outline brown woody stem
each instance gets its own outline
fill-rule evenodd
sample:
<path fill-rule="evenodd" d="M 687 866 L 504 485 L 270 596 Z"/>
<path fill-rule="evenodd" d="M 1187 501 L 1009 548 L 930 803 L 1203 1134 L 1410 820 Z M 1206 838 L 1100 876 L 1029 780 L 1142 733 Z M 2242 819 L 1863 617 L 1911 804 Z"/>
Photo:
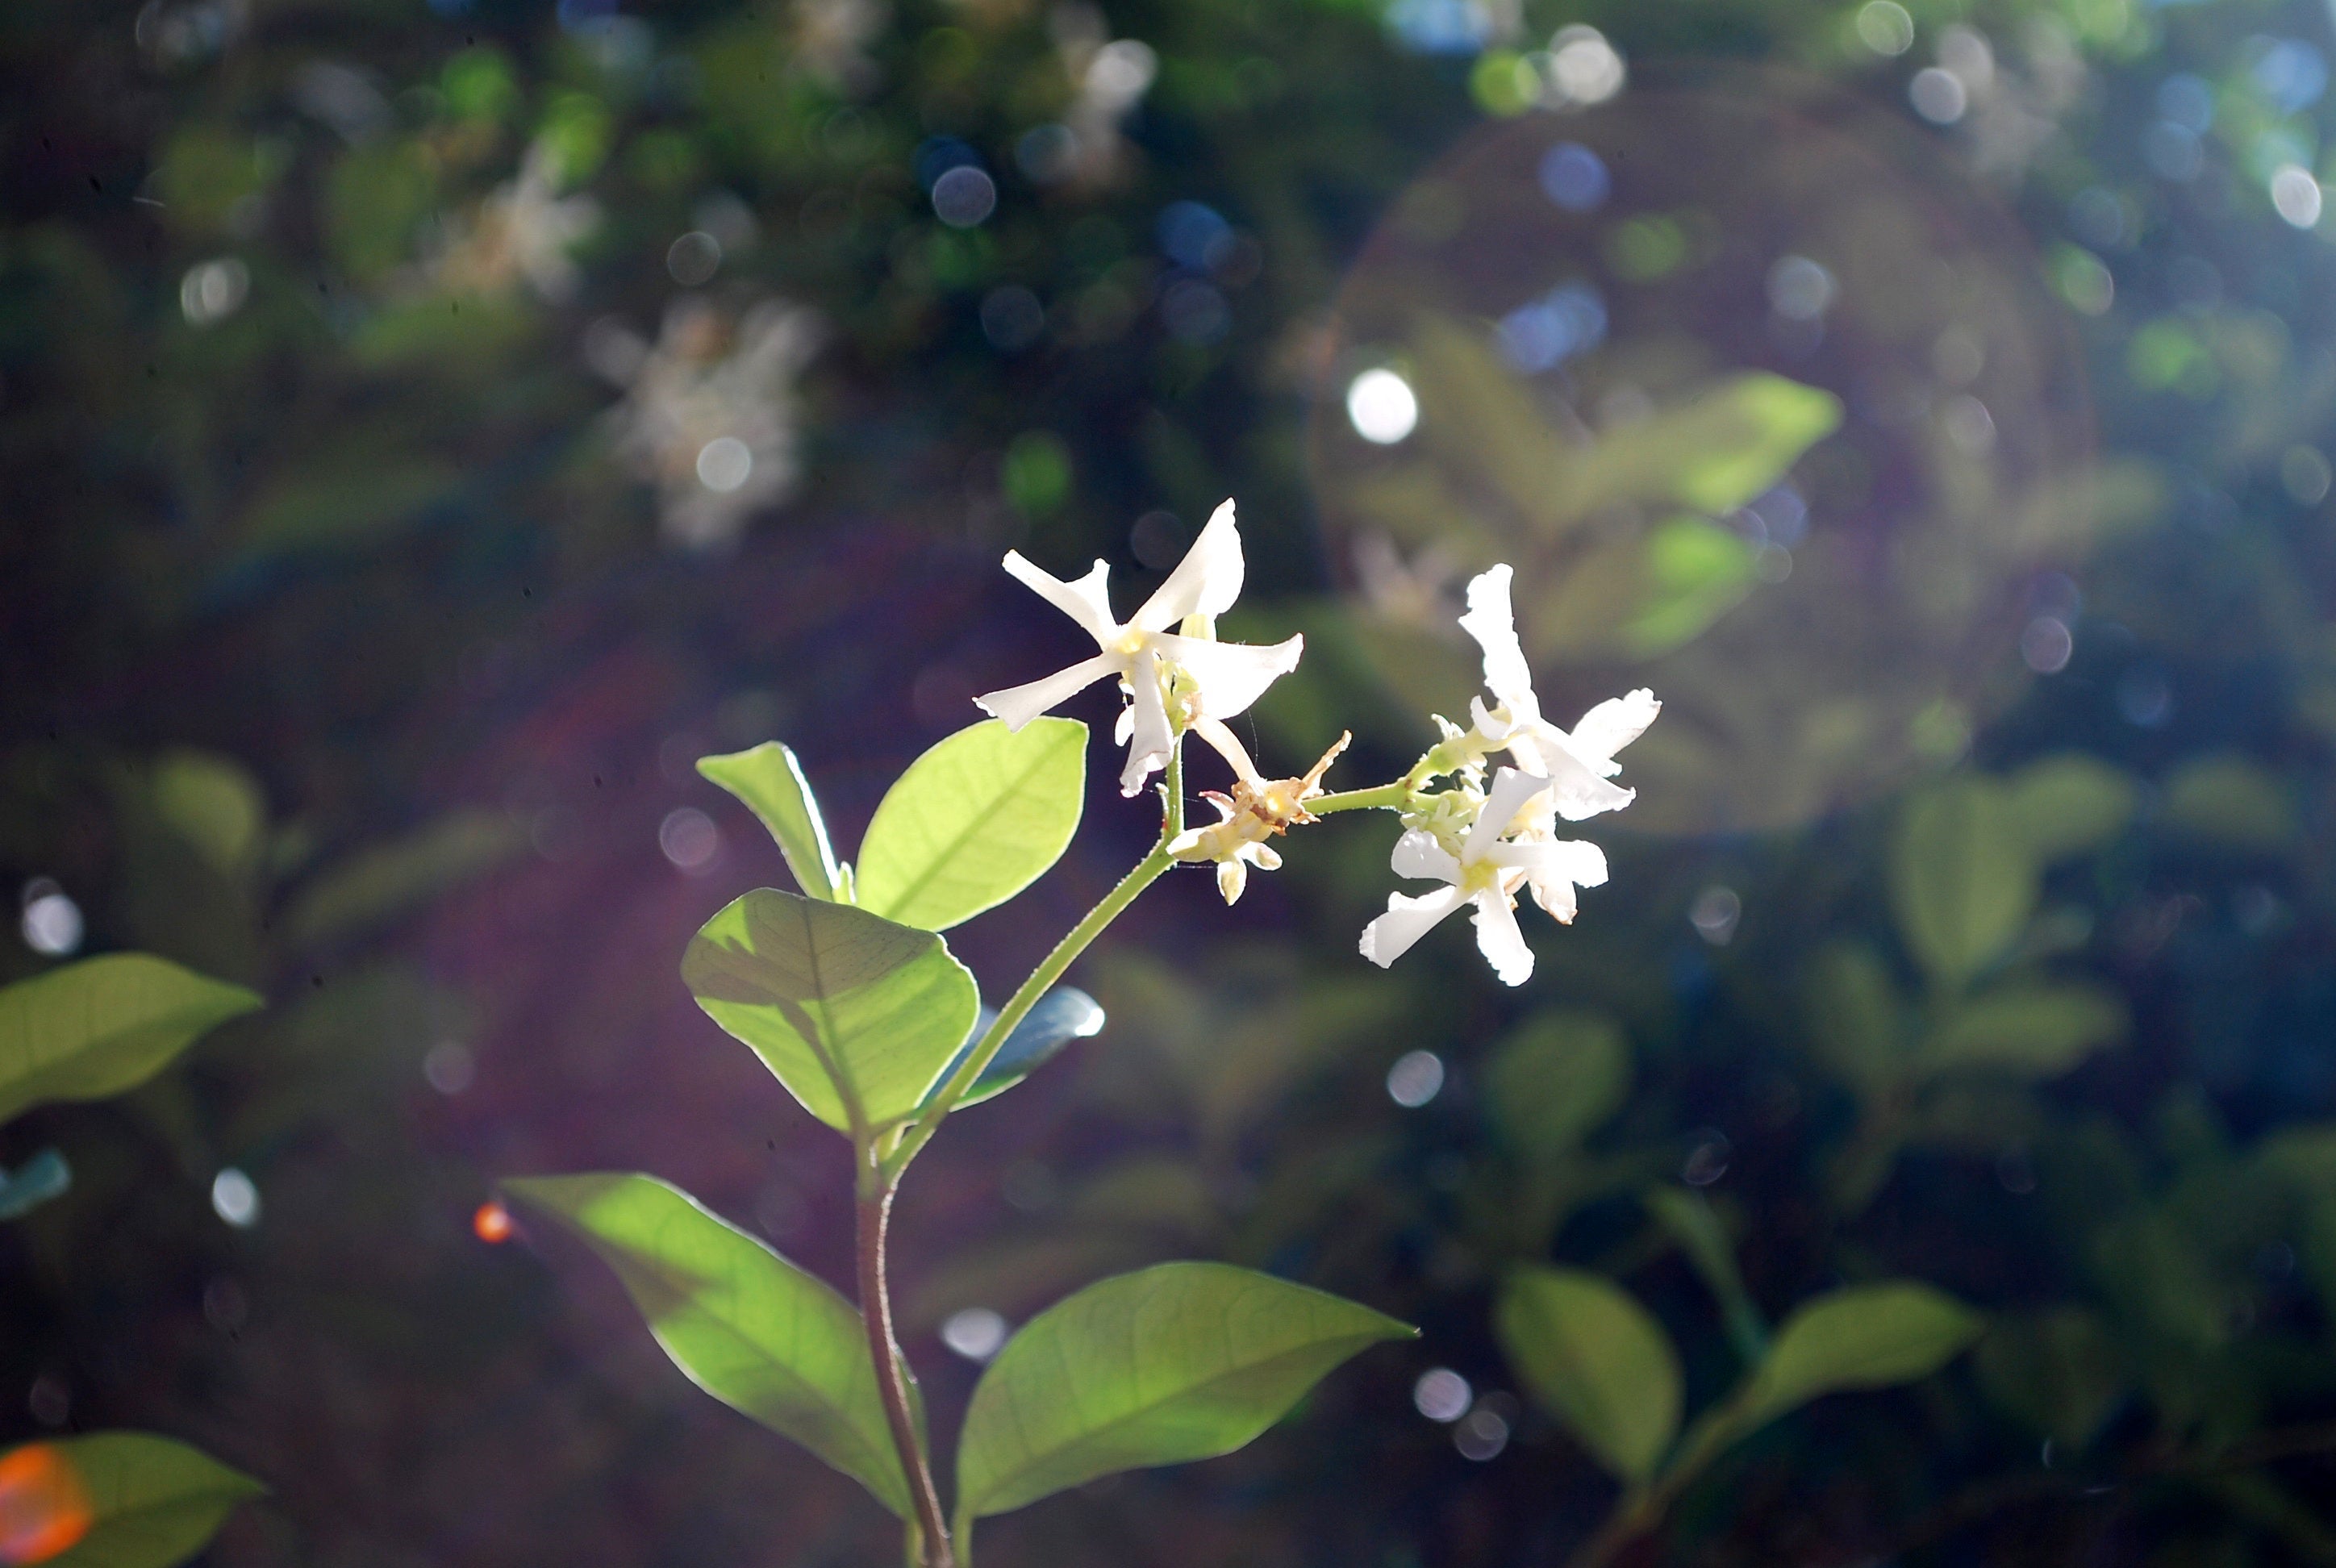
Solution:
<path fill-rule="evenodd" d="M 919 1568 L 954 1568 L 952 1547 L 945 1515 L 909 1397 L 905 1363 L 894 1335 L 886 1266 L 886 1238 L 896 1183 L 864 1174 L 857 1205 L 857 1271 L 861 1310 L 888 1425 L 908 1484 L 920 1542 Z M 872 1154 L 864 1154 L 863 1165 L 873 1167 Z"/>

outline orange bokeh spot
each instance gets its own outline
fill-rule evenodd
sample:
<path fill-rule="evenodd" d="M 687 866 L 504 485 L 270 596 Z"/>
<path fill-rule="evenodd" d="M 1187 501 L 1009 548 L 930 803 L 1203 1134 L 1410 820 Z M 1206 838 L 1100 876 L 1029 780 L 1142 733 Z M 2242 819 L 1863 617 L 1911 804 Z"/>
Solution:
<path fill-rule="evenodd" d="M 473 1231 L 481 1240 L 492 1244 L 503 1242 L 509 1240 L 513 1232 L 513 1222 L 509 1213 L 500 1202 L 492 1200 L 479 1206 L 473 1216 Z"/>
<path fill-rule="evenodd" d="M 77 1470 L 54 1446 L 36 1443 L 15 1449 L 0 1458 L 0 1563 L 15 1565 L 40 1563 L 59 1555 L 83 1539 L 93 1523 L 93 1505 Z"/>

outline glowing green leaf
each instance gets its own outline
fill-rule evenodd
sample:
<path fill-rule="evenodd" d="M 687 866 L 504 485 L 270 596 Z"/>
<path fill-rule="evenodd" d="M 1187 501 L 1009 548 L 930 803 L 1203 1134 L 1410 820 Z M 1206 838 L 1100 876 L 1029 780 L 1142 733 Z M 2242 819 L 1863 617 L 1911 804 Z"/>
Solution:
<path fill-rule="evenodd" d="M 979 1008 L 974 979 L 936 934 L 896 924 L 862 910 L 764 888 L 735 900 L 703 927 L 685 954 L 682 976 L 706 1012 L 732 1035 L 752 1047 L 807 1110 L 840 1131 L 879 1130 L 910 1115 L 965 1040 Z"/>
<path fill-rule="evenodd" d="M 837 899 L 844 879 L 832 851 L 819 806 L 795 755 L 781 743 L 766 742 L 745 752 L 699 758 L 698 773 L 746 803 L 772 833 L 804 894 L 825 901 Z"/>
<path fill-rule="evenodd" d="M 1009 899 L 1051 867 L 1069 844 L 1084 808 L 1085 726 L 1078 721 L 1040 716 L 1017 733 L 997 719 L 977 724 L 945 739 L 919 757 L 886 794 L 869 826 L 855 870 L 855 902 L 890 920 L 928 930 L 944 930 Z"/>
<path fill-rule="evenodd" d="M 122 1092 L 144 1081 L 200 1037 L 226 1020 L 262 1007 L 261 998 L 248 989 L 209 979 L 152 955 L 128 953 L 88 959 L 0 989 L 0 1123 L 45 1101 L 97 1099 Z"/>
<path fill-rule="evenodd" d="M 959 1457 L 959 1514 L 968 1519 L 1006 1512 L 1092 1478 L 1128 1469 L 1181 1463 L 1226 1454 L 1255 1438 L 1333 1368 L 1374 1342 L 1414 1336 L 1416 1330 L 1356 1303 L 1256 1272 L 1218 1263 L 1173 1262 L 1102 1281 L 1039 1314 L 1017 1333 L 984 1374 L 968 1409 Z"/>
<path fill-rule="evenodd" d="M 693 1382 L 742 1414 L 801 1444 L 832 1466 L 855 1478 L 897 1514 L 908 1512 L 908 1492 L 886 1422 L 860 1314 L 837 1291 L 667 1183 L 647 1175 L 609 1173 L 511 1180 L 506 1189 L 571 1229 L 615 1270 L 662 1349 Z"/>

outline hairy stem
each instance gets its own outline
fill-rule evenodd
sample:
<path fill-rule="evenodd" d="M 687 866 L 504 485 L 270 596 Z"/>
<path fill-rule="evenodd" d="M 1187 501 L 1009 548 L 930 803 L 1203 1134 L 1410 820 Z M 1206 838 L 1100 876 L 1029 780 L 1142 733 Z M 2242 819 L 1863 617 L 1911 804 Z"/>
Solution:
<path fill-rule="evenodd" d="M 919 1540 L 915 1551 L 919 1568 L 956 1568 L 945 1516 L 910 1398 L 905 1363 L 894 1335 L 886 1266 L 886 1237 L 896 1183 L 875 1172 L 872 1154 L 863 1152 L 861 1189 L 857 1201 L 857 1270 L 861 1311 L 888 1425 L 908 1483 Z"/>
<path fill-rule="evenodd" d="M 1323 794 L 1303 802 L 1306 810 L 1310 815 L 1320 816 L 1347 811 L 1379 808 L 1399 810 L 1408 803 L 1412 788 L 1405 783 L 1399 782 L 1372 788 Z"/>
<path fill-rule="evenodd" d="M 908 1126 L 881 1168 L 886 1181 L 894 1182 L 994 1059 L 1013 1030 L 1075 959 L 1156 879 L 1177 863 L 1168 853 L 1168 845 L 1184 827 L 1181 742 L 1167 764 L 1163 833 L 1153 847 L 1054 948 L 1001 1008 L 996 1019 L 914 1122 Z"/>

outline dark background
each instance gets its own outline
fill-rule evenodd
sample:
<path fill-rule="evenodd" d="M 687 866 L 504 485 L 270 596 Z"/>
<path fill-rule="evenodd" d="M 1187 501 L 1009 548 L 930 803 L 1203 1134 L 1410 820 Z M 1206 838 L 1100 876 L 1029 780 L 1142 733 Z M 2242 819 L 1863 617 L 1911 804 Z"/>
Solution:
<path fill-rule="evenodd" d="M 937 1330 L 969 1305 L 1019 1320 L 1093 1276 L 1164 1257 L 1224 1257 L 1322 1285 L 1423 1325 L 1419 1344 L 1369 1352 L 1237 1457 L 1096 1485 L 983 1528 L 998 1563 L 1498 1564 L 1562 1562 L 1611 1503 L 1612 1484 L 1516 1387 L 1486 1320 L 1505 1269 L 1551 1258 L 1619 1279 L 1680 1344 L 1693 1409 L 1737 1374 L 1720 1309 L 1639 1194 L 1685 1181 L 1710 1199 L 1766 1317 L 1844 1281 L 1917 1276 L 2012 1324 L 2079 1320 L 2084 1352 L 2030 1377 L 2000 1349 L 1906 1389 L 1821 1401 L 1723 1461 L 1634 1562 L 2272 1563 L 2336 1561 L 2325 1425 L 2336 1412 L 2336 1165 L 2308 1138 L 2336 1114 L 2331 909 L 2331 229 L 2315 224 L 2330 19 L 2308 3 L 2008 0 L 1897 8 L 1767 0 L 1622 5 L 795 0 L 792 5 L 19 0 L 0 15 L 0 867 L 34 936 L 71 900 L 81 952 L 139 947 L 265 989 L 272 1005 L 122 1102 L 42 1111 L 0 1135 L 5 1164 L 62 1147 L 74 1188 L 0 1234 L 4 1435 L 133 1425 L 191 1437 L 270 1485 L 209 1551 L 218 1564 L 852 1563 L 891 1560 L 893 1526 L 851 1485 L 689 1388 L 580 1250 L 532 1233 L 494 1249 L 471 1225 L 501 1174 L 616 1166 L 666 1175 L 833 1281 L 849 1276 L 842 1151 L 691 1004 L 676 972 L 687 933 L 735 892 L 785 878 L 774 849 L 690 763 L 777 736 L 802 753 L 846 847 L 907 761 L 975 716 L 970 696 L 1067 663 L 1078 633 L 995 570 L 1009 544 L 1067 577 L 1101 554 L 1133 605 L 1225 494 L 1239 498 L 1251 571 L 1240 635 L 1309 634 L 1309 665 L 1244 727 L 1269 770 L 1294 772 L 1349 726 L 1348 788 L 1398 773 L 1472 689 L 1456 584 L 1494 558 L 1520 562 L 1520 615 L 1553 717 L 1643 682 L 1669 709 L 1625 770 L 1639 805 L 1591 825 L 1616 872 L 1566 931 L 1529 916 L 1540 973 L 1504 992 L 1455 924 L 1383 976 L 1352 951 L 1387 887 L 1385 823 L 1315 828 L 1228 913 L 1203 875 L 1171 878 L 1076 972 L 1113 1023 L 1009 1096 L 955 1121 L 905 1191 L 897 1242 L 905 1336 L 946 1433 L 976 1375 Z M 2001 969 L 2105 988 L 2131 1027 L 2064 1071 L 1983 1076 L 1877 1115 L 1826 1041 L 1823 956 L 1855 941 L 1922 1007 L 1888 869 L 1907 794 L 2078 752 L 2133 785 L 2131 811 L 2047 868 L 2036 919 Z M 1652 579 L 1591 588 L 1508 479 L 1548 443 L 1618 431 L 1750 369 L 1828 390 L 1844 420 L 1722 531 L 1743 544 L 1663 590 L 1699 605 L 1660 647 L 1611 631 Z M 1037 889 L 951 938 L 997 998 L 1143 849 L 1153 824 L 1097 745 L 1086 829 Z M 1505 1138 L 1482 1066 L 1520 1027 L 1621 1031 L 1632 1062 L 1628 1099 L 1563 1148 Z M 1497 356 L 1497 323 L 1572 283 L 1600 324 L 1538 372 Z M 1381 364 L 1420 388 L 1419 434 L 1383 453 L 1356 441 L 1345 389 Z M 1432 1366 L 1465 1375 L 1505 1439 L 1473 1458 L 1410 1400 Z M 1611 97 L 1525 102 L 1572 25 L 1628 67 Z M 1536 172 L 1558 142 L 1592 149 L 1611 190 L 1582 211 L 1552 203 Z M 953 227 L 930 190 L 953 167 L 985 171 L 995 210 Z M 1445 1063 L 1443 1092 L 1406 1110 L 1385 1076 L 1416 1049 Z M 722 436 L 751 450 L 748 483 L 715 492 L 696 454 Z M 257 1183 L 257 1222 L 224 1224 L 209 1196 L 222 1168 Z M 1818 259 L 1835 292 L 1804 312 L 1786 257 Z M 0 979 L 64 956 L 31 938 L 0 942 Z M 1445 491 L 1390 484 L 1411 453 L 1442 463 Z M 1630 539 L 1660 510 L 1630 502 L 1587 525 Z"/>

